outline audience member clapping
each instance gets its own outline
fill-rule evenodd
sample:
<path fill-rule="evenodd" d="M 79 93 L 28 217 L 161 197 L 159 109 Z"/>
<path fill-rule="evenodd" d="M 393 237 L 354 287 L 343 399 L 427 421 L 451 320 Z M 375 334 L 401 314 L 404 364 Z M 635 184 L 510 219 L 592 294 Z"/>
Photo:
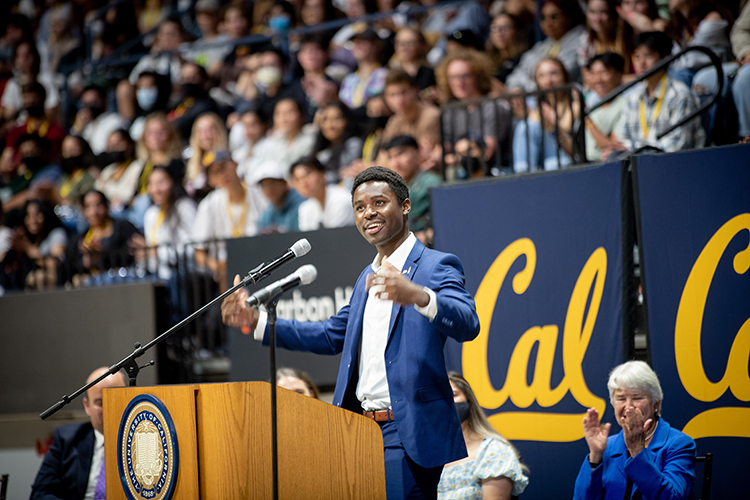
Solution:
<path fill-rule="evenodd" d="M 538 104 L 538 107 L 530 111 L 527 119 L 520 121 L 515 128 L 513 138 L 513 166 L 515 172 L 522 172 L 542 170 L 554 170 L 568 166 L 572 161 L 572 132 L 577 120 L 580 120 L 580 108 L 576 99 L 567 90 L 545 94 Z M 545 58 L 538 64 L 535 74 L 535 80 L 539 90 L 546 90 L 559 87 L 571 81 L 563 63 L 556 58 Z"/>
<path fill-rule="evenodd" d="M 264 162 L 254 173 L 254 180 L 260 187 L 264 196 L 269 204 L 258 223 L 259 232 L 266 234 L 276 232 L 285 233 L 299 230 L 299 205 L 306 200 L 295 190 L 290 187 L 286 179 L 286 169 L 273 162 Z"/>
<path fill-rule="evenodd" d="M 325 166 L 327 183 L 336 183 L 340 182 L 340 171 L 350 166 L 352 162 L 361 158 L 363 143 L 362 139 L 355 135 L 356 126 L 352 119 L 350 109 L 341 103 L 335 103 L 327 106 L 321 110 L 319 121 L 319 131 L 316 144 L 313 151 L 319 161 Z"/>
<path fill-rule="evenodd" d="M 3 285 L 4 289 L 41 289 L 57 285 L 57 267 L 59 260 L 64 257 L 67 243 L 67 234 L 54 212 L 51 204 L 44 200 L 28 200 L 23 206 L 22 215 L 23 219 L 22 225 L 14 229 L 10 241 L 10 248 L 1 264 Z"/>
<path fill-rule="evenodd" d="M 109 209 L 109 201 L 103 192 L 91 189 L 82 195 L 80 201 L 86 226 L 69 245 L 68 251 L 67 266 L 70 270 L 72 285 L 77 286 L 84 284 L 86 277 L 93 276 L 112 268 L 126 267 L 132 264 L 134 260 L 130 249 L 134 235 L 138 234 L 136 228 L 128 221 L 124 219 L 115 219 L 110 216 Z"/>
<path fill-rule="evenodd" d="M 574 499 L 580 500 L 592 498 L 619 499 L 626 497 L 687 499 L 691 496 L 695 472 L 695 441 L 661 419 L 663 394 L 658 378 L 652 369 L 644 361 L 630 361 L 612 369 L 607 385 L 616 420 L 622 431 L 616 435 L 609 436 L 611 423 L 601 425 L 599 412 L 591 407 L 583 420 L 584 436 L 590 452 L 583 462 L 575 484 Z"/>
<path fill-rule="evenodd" d="M 523 55 L 518 65 L 508 77 L 505 84 L 509 90 L 533 91 L 535 86 L 534 78 L 536 67 L 541 60 L 548 57 L 558 58 L 563 64 L 573 80 L 577 80 L 579 76 L 578 61 L 578 48 L 581 37 L 585 30 L 582 24 L 584 17 L 579 4 L 577 0 L 546 0 L 542 3 L 540 25 L 543 33 L 547 38 L 537 43 Z"/>
<path fill-rule="evenodd" d="M 326 185 L 325 168 L 315 157 L 305 157 L 295 162 L 291 167 L 292 186 L 307 200 L 299 206 L 299 231 L 310 231 L 322 228 L 330 228 L 341 227 L 354 224 L 354 217 L 351 208 L 351 195 L 348 190 L 338 185 Z"/>
<path fill-rule="evenodd" d="M 446 465 L 443 470 L 438 487 L 438 500 L 465 500 L 477 498 L 509 500 L 521 494 L 529 483 L 526 467 L 522 465 L 518 453 L 511 443 L 501 436 L 490 424 L 467 381 L 459 373 L 449 371 L 449 378 L 469 457 Z"/>

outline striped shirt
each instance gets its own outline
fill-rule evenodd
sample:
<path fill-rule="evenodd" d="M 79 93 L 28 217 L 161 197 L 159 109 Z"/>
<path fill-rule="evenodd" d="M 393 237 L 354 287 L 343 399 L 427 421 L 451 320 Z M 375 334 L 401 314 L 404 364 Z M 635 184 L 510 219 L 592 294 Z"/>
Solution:
<path fill-rule="evenodd" d="M 683 83 L 668 77 L 659 82 L 653 92 L 653 96 L 648 95 L 645 81 L 628 93 L 621 117 L 613 134 L 630 152 L 645 146 L 652 146 L 667 152 L 680 151 L 704 147 L 705 135 L 699 116 L 658 140 L 657 135 L 699 108 L 699 98 Z M 640 104 L 644 103 L 645 119 L 648 126 L 645 138 L 641 121 Z M 654 117 L 664 83 L 667 86 L 658 116 Z"/>

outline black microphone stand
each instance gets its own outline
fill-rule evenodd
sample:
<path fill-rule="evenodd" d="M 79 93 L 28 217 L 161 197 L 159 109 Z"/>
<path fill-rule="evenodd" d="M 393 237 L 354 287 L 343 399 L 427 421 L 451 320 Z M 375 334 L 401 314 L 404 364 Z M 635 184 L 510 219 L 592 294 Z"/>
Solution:
<path fill-rule="evenodd" d="M 275 326 L 277 317 L 276 310 L 278 299 L 272 299 L 266 306 L 268 316 L 269 334 L 271 385 L 271 413 L 272 455 L 272 473 L 273 499 L 278 500 L 278 461 L 277 406 L 277 380 L 276 357 L 276 330 Z"/>
<path fill-rule="evenodd" d="M 58 411 L 73 400 L 104 379 L 124 368 L 128 374 L 130 386 L 136 386 L 136 378 L 141 368 L 145 368 L 154 364 L 153 360 L 143 366 L 139 366 L 136 360 L 147 351 L 165 340 L 178 330 L 236 291 L 242 287 L 257 283 L 270 275 L 269 269 L 263 269 L 265 263 L 261 263 L 257 268 L 251 270 L 248 274 L 239 284 L 235 285 L 157 337 L 144 346 L 136 341 L 134 351 L 125 358 L 109 367 L 107 371 L 97 378 L 79 389 L 70 395 L 63 395 L 62 399 L 40 414 L 41 419 L 45 419 Z"/>

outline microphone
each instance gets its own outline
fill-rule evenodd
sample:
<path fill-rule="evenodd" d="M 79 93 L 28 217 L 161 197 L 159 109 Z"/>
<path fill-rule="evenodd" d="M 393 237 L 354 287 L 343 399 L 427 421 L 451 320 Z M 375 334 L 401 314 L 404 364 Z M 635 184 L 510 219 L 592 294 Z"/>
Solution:
<path fill-rule="evenodd" d="M 302 238 L 296 242 L 281 256 L 267 264 L 263 263 L 257 268 L 251 271 L 243 281 L 245 285 L 252 283 L 256 283 L 287 262 L 296 258 L 303 256 L 309 252 L 312 247 L 306 238 Z"/>
<path fill-rule="evenodd" d="M 313 282 L 317 276 L 317 270 L 314 265 L 309 264 L 300 267 L 296 271 L 285 278 L 277 281 L 271 284 L 247 298 L 245 302 L 248 307 L 251 306 L 265 305 L 274 300 L 283 293 L 300 285 L 307 285 Z"/>

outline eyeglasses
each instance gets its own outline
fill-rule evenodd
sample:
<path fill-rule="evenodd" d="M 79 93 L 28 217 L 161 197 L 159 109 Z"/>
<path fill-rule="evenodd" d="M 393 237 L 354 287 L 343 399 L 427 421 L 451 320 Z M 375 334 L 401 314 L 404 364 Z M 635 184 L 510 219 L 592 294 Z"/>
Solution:
<path fill-rule="evenodd" d="M 510 26 L 498 25 L 491 25 L 490 28 L 490 32 L 495 33 L 509 33 L 515 30 Z"/>
<path fill-rule="evenodd" d="M 467 81 L 474 78 L 474 75 L 471 73 L 466 73 L 462 74 L 452 75 L 447 75 L 447 79 L 452 82 L 455 81 Z"/>

